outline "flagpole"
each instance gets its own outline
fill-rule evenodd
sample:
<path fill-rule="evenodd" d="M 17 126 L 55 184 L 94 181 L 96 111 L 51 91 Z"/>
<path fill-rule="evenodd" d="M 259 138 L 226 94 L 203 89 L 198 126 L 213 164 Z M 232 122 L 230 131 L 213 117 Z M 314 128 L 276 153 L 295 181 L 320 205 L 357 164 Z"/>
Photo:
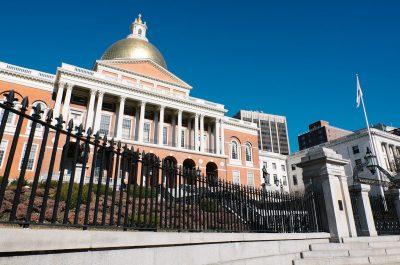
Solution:
<path fill-rule="evenodd" d="M 372 151 L 373 155 L 377 157 L 377 156 L 375 145 L 372 136 L 371 132 L 368 118 L 364 101 L 363 97 L 363 93 L 361 93 L 360 98 L 363 110 L 368 133 Z M 387 206 L 384 194 L 384 190 L 382 185 L 380 185 L 380 192 L 383 199 L 385 210 Z M 361 88 L 361 87 L 358 74 L 356 74 L 357 81 L 357 85 L 358 85 L 357 89 Z M 382 182 L 382 178 L 379 170 L 377 170 L 378 179 Z M 378 159 L 376 159 L 376 161 L 378 164 L 379 165 Z"/>

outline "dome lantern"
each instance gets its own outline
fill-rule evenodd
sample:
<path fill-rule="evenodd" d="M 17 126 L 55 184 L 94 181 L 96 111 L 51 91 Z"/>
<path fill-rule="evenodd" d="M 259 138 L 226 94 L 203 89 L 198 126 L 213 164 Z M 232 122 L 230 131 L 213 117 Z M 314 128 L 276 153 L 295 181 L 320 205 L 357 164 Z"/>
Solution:
<path fill-rule="evenodd" d="M 128 38 L 137 38 L 142 39 L 148 41 L 147 37 L 146 39 L 146 35 L 147 27 L 146 22 L 142 22 L 141 15 L 140 13 L 137 18 L 135 20 L 131 25 L 131 30 L 132 32 L 129 36 L 128 34 Z"/>

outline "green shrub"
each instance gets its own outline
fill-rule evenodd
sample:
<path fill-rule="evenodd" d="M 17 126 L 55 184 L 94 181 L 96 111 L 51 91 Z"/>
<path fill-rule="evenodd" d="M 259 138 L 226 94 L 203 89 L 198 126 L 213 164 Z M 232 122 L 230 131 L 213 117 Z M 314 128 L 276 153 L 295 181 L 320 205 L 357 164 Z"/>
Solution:
<path fill-rule="evenodd" d="M 69 208 L 76 206 L 76 204 L 78 200 L 78 194 L 79 184 L 75 183 L 74 182 L 71 194 L 71 196 L 69 204 Z M 69 185 L 69 183 L 63 183 L 63 187 L 62 185 L 60 196 L 61 194 L 61 201 L 62 201 L 66 202 L 67 200 Z M 81 199 L 80 200 L 81 204 L 85 204 L 87 202 L 88 186 L 84 185 L 82 191 Z"/>
<path fill-rule="evenodd" d="M 146 220 L 146 224 L 144 224 L 144 215 L 139 215 L 141 216 L 136 215 L 130 216 L 129 219 L 131 223 L 134 226 L 148 225 L 152 226 L 156 226 L 159 221 L 159 218 L 153 214 L 151 216 L 151 220 L 149 220 L 150 216 L 148 215 L 147 214 Z"/>
<path fill-rule="evenodd" d="M 217 210 L 217 206 L 215 202 L 210 200 L 204 199 L 202 201 L 201 199 L 200 205 L 200 209 L 206 212 L 216 212 Z"/>
<path fill-rule="evenodd" d="M 58 181 L 54 180 L 51 180 L 50 183 L 50 188 L 56 189 L 58 184 Z M 46 184 L 46 181 L 44 180 L 40 182 L 38 187 L 41 188 L 45 188 Z"/>
<path fill-rule="evenodd" d="M 10 182 L 9 180 L 9 186 L 16 187 L 18 183 L 18 179 L 14 179 Z M 28 182 L 24 179 L 23 178 L 22 186 L 24 186 L 28 185 Z"/>
<path fill-rule="evenodd" d="M 147 187 L 133 186 L 135 187 L 131 187 L 131 191 L 130 194 L 135 198 L 149 198 L 156 197 L 156 188 Z"/>

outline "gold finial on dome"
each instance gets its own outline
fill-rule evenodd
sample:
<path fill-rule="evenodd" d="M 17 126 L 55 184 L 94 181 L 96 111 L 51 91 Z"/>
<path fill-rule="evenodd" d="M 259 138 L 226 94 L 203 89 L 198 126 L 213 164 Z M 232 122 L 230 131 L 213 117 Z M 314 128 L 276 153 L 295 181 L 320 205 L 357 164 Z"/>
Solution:
<path fill-rule="evenodd" d="M 140 14 L 139 13 L 138 18 L 135 19 L 135 23 L 142 24 L 143 24 L 142 21 L 141 17 L 143 16 Z"/>

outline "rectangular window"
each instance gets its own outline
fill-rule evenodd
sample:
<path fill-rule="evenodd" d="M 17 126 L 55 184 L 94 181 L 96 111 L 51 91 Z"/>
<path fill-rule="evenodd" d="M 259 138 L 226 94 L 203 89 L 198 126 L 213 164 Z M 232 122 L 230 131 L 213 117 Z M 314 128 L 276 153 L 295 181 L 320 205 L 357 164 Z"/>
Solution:
<path fill-rule="evenodd" d="M 275 171 L 277 167 L 276 168 L 276 163 L 272 163 L 272 167 Z"/>
<path fill-rule="evenodd" d="M 99 133 L 104 135 L 108 135 L 110 131 L 111 119 L 111 115 L 101 114 L 100 125 Z"/>
<path fill-rule="evenodd" d="M 287 177 L 286 176 L 282 176 L 283 184 L 285 186 L 287 186 Z"/>
<path fill-rule="evenodd" d="M 353 153 L 354 154 L 356 154 L 360 153 L 358 145 L 352 147 Z"/>
<path fill-rule="evenodd" d="M 36 153 L 38 146 L 37 144 L 32 144 L 31 150 L 28 158 L 27 169 L 28 170 L 32 171 L 34 167 L 34 165 Z M 25 143 L 23 147 L 23 150 L 20 163 L 19 169 L 21 169 L 21 168 L 25 155 L 27 144 Z"/>
<path fill-rule="evenodd" d="M 291 167 L 292 170 L 296 170 L 296 165 L 294 164 L 292 164 Z"/>
<path fill-rule="evenodd" d="M 247 175 L 247 185 L 253 187 L 254 187 L 254 176 L 253 172 L 248 172 Z"/>
<path fill-rule="evenodd" d="M 362 160 L 360 159 L 355 159 L 355 164 L 358 169 L 358 170 L 363 171 L 362 162 Z"/>
<path fill-rule="evenodd" d="M 163 139 L 161 140 L 163 140 L 163 144 L 166 145 L 168 140 L 168 129 L 167 127 L 163 127 L 163 136 L 162 134 Z"/>
<path fill-rule="evenodd" d="M 71 110 L 70 109 L 69 118 L 70 119 L 74 120 L 73 121 L 74 127 L 77 126 L 81 125 L 83 122 L 83 113 L 81 111 Z"/>
<path fill-rule="evenodd" d="M 151 127 L 150 123 L 146 122 L 145 121 L 143 128 L 143 140 L 144 142 L 149 143 L 150 141 L 150 125 Z"/>
<path fill-rule="evenodd" d="M 2 140 L 0 146 L 0 168 L 2 167 L 3 163 L 3 162 L 7 148 L 7 146 L 8 142 L 4 140 Z"/>
<path fill-rule="evenodd" d="M 126 139 L 130 139 L 131 137 L 131 128 L 132 120 L 129 118 L 123 118 L 122 125 L 122 137 Z"/>
<path fill-rule="evenodd" d="M 185 131 L 186 130 L 182 129 L 181 134 L 181 147 L 185 147 Z"/>
<path fill-rule="evenodd" d="M 15 114 L 11 112 L 9 112 L 6 123 L 6 125 L 13 125 L 14 119 Z M 3 114 L 5 110 L 4 109 L 0 109 L 0 125 L 1 123 L 1 119 L 2 121 Z"/>
<path fill-rule="evenodd" d="M 285 165 L 281 165 L 281 167 L 282 171 L 286 171 L 286 169 Z"/>
<path fill-rule="evenodd" d="M 274 183 L 277 187 L 279 184 L 279 182 L 277 174 L 274 174 L 273 176 L 274 180 Z"/>
<path fill-rule="evenodd" d="M 240 182 L 240 172 L 238 171 L 234 171 L 232 172 L 233 176 L 233 180 L 232 180 L 234 184 L 238 184 L 239 186 Z"/>
<path fill-rule="evenodd" d="M 297 186 L 298 184 L 298 180 L 296 175 L 293 175 L 293 184 Z"/>

